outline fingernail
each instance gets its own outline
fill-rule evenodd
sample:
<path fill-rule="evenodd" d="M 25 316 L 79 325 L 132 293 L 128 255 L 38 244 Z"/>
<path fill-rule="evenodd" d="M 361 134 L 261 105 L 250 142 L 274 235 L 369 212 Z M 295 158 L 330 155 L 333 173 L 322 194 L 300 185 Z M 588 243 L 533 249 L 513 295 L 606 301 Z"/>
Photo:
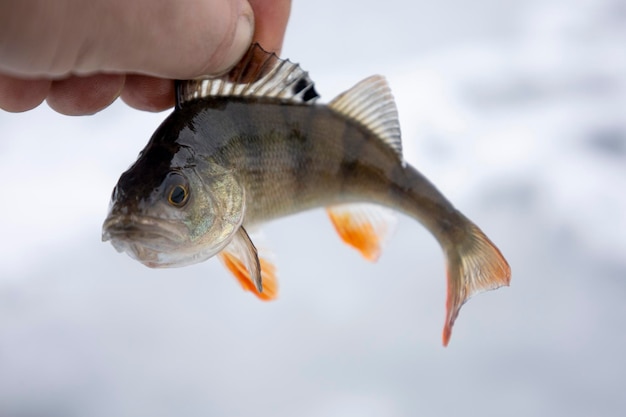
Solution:
<path fill-rule="evenodd" d="M 254 17 L 252 9 L 247 1 L 242 1 L 240 7 L 238 19 L 232 43 L 228 53 L 224 57 L 224 67 L 217 72 L 222 73 L 228 70 L 236 64 L 241 59 L 248 49 L 252 41 L 254 30 Z"/>

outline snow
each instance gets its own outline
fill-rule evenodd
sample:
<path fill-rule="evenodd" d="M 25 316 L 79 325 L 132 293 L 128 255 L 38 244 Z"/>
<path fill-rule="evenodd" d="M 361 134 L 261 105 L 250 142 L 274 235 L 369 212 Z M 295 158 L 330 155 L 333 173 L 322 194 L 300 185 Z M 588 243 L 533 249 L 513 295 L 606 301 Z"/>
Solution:
<path fill-rule="evenodd" d="M 408 3 L 390 0 L 382 8 L 375 2 L 295 2 L 283 54 L 309 71 L 325 101 L 374 72 L 386 75 L 397 100 L 407 157 L 496 242 L 513 267 L 512 287 L 477 296 L 463 307 L 448 348 L 441 348 L 445 286 L 443 257 L 434 239 L 414 221 L 401 216 L 398 230 L 377 264 L 369 264 L 341 243 L 320 209 L 272 223 L 264 229 L 279 268 L 280 300 L 265 304 L 244 293 L 216 260 L 184 269 L 150 270 L 99 241 L 111 191 L 120 173 L 131 164 L 165 114 L 144 114 L 117 103 L 95 116 L 74 118 L 57 115 L 45 106 L 23 114 L 0 113 L 0 185 L 0 416 L 234 416 L 321 416 L 510 415 L 622 416 L 626 413 L 625 380 L 626 271 L 626 103 L 626 3 L 617 0 L 520 2 L 479 0 Z"/>

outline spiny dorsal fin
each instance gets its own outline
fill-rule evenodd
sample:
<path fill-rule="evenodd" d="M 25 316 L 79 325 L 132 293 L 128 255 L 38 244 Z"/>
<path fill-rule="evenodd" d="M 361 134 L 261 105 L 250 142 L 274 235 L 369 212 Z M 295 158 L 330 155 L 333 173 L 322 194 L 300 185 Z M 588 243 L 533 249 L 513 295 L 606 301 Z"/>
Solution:
<path fill-rule="evenodd" d="M 345 116 L 361 123 L 375 134 L 385 143 L 395 150 L 398 155 L 402 160 L 401 134 L 397 110 L 392 93 L 384 77 L 379 75 L 374 75 L 363 80 L 347 91 L 339 95 L 329 103 L 329 107 Z"/>
<path fill-rule="evenodd" d="M 202 79 L 178 81 L 176 91 L 177 107 L 183 106 L 185 102 L 207 97 L 228 96 L 269 97 L 296 103 L 313 103 L 319 96 L 315 90 L 313 81 L 309 78 L 308 73 L 301 69 L 299 65 L 279 58 L 276 54 L 265 51 L 259 44 L 255 43 L 251 46 L 246 54 L 232 70 L 221 76 Z"/>

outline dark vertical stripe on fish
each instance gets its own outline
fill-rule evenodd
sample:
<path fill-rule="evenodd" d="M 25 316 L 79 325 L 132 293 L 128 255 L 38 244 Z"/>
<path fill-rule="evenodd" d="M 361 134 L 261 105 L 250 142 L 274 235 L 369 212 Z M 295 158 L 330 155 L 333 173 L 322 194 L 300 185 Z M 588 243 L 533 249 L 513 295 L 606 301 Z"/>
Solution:
<path fill-rule="evenodd" d="M 310 173 L 308 169 L 312 164 L 313 158 L 312 145 L 306 133 L 299 129 L 294 128 L 290 133 L 290 139 L 295 144 L 297 144 L 292 155 L 293 161 L 294 196 L 298 198 L 308 192 L 308 184 L 310 181 Z"/>
<path fill-rule="evenodd" d="M 292 154 L 294 171 L 293 173 L 294 179 L 294 198 L 301 198 L 306 196 L 309 191 L 310 177 L 310 169 L 313 165 L 314 150 L 318 144 L 314 143 L 308 132 L 311 132 L 311 127 L 319 117 L 319 115 L 314 106 L 310 106 L 306 110 L 303 115 L 292 128 L 290 135 L 290 139 L 295 146 Z"/>
<path fill-rule="evenodd" d="M 390 171 L 388 174 L 389 182 L 389 186 L 388 188 L 390 201 L 397 201 L 405 199 L 410 187 L 410 184 L 407 184 L 407 173 L 405 167 L 400 163 L 392 166 Z"/>
<path fill-rule="evenodd" d="M 359 170 L 361 166 L 361 157 L 364 153 L 364 149 L 367 141 L 366 137 L 361 131 L 361 129 L 356 129 L 345 123 L 341 138 L 343 145 L 343 156 L 339 170 L 339 178 L 342 182 L 342 188 L 347 189 L 351 188 L 349 184 L 359 175 Z"/>

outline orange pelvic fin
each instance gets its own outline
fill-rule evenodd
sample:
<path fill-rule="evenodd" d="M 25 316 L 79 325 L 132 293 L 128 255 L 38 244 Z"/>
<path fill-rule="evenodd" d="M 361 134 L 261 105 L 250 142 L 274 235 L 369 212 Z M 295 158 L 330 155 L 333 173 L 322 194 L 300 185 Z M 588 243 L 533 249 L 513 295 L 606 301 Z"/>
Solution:
<path fill-rule="evenodd" d="M 447 285 L 446 318 L 442 337 L 444 346 L 448 345 L 455 320 L 462 305 L 473 295 L 486 291 L 509 285 L 511 276 L 511 271 L 509 265 L 495 245 L 475 225 L 468 221 L 467 232 L 462 242 L 446 247 L 447 265 Z"/>
<path fill-rule="evenodd" d="M 217 255 L 219 258 L 238 281 L 245 291 L 249 291 L 253 293 L 262 300 L 267 301 L 275 299 L 278 293 L 278 284 L 276 274 L 276 269 L 273 263 L 264 257 L 259 257 L 256 249 L 245 230 L 241 227 L 229 245 Z"/>
<path fill-rule="evenodd" d="M 359 203 L 333 206 L 326 209 L 329 217 L 337 232 L 343 241 L 357 250 L 368 260 L 374 262 L 378 259 L 385 244 L 395 229 L 397 221 L 395 215 L 389 210 L 383 207 L 371 204 Z"/>

